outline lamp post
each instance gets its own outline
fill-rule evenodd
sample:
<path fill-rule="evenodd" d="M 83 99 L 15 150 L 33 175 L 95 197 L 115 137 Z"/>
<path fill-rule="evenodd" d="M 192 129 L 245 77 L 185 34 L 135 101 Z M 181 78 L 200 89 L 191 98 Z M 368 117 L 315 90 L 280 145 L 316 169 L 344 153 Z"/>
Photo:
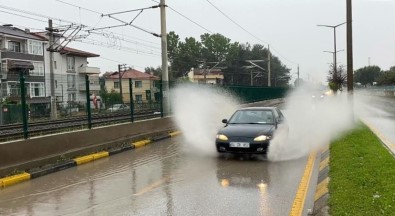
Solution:
<path fill-rule="evenodd" d="M 341 23 L 337 25 L 318 25 L 316 26 L 322 27 L 326 27 L 333 28 L 334 34 L 334 70 L 333 79 L 334 77 L 334 80 L 337 75 L 337 59 L 336 52 L 337 54 L 336 44 L 336 28 L 342 25 L 346 24 L 346 22 L 342 22 L 344 23 Z"/>

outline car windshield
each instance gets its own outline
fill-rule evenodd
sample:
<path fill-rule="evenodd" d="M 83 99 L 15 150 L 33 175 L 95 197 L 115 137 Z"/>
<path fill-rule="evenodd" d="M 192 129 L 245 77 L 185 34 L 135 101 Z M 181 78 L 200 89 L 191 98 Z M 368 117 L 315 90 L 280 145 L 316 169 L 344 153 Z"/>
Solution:
<path fill-rule="evenodd" d="M 273 114 L 271 110 L 237 110 L 230 119 L 228 123 L 231 124 L 274 124 L 274 118 Z"/>

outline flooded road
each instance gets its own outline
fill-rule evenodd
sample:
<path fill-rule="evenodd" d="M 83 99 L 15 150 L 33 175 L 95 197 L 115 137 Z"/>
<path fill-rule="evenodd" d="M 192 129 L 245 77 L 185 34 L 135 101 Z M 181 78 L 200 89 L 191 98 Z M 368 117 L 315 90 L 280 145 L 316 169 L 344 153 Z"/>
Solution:
<path fill-rule="evenodd" d="M 288 215 L 290 211 L 306 162 L 306 158 L 291 161 L 279 162 L 271 162 L 257 158 L 249 158 L 228 156 L 224 157 L 201 155 L 196 154 L 188 148 L 187 144 L 181 136 L 154 143 L 142 148 L 125 152 L 80 166 L 75 167 L 0 190 L 0 215 L 140 215 Z"/>

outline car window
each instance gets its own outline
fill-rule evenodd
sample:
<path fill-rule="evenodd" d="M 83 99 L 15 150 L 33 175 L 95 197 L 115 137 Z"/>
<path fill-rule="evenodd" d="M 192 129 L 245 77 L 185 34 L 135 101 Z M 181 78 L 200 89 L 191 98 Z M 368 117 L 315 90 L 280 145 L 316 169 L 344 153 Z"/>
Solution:
<path fill-rule="evenodd" d="M 262 124 L 272 124 L 274 123 L 274 119 L 273 114 L 271 110 L 238 110 L 231 118 L 230 117 L 229 124 L 255 124 L 253 123 Z"/>

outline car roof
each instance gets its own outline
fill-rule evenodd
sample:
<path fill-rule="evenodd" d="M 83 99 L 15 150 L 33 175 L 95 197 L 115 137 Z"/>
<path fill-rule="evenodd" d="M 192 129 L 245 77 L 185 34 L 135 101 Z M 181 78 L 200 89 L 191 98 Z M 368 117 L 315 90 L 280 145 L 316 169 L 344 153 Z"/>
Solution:
<path fill-rule="evenodd" d="M 246 107 L 238 109 L 239 110 L 274 110 L 277 108 L 275 107 Z"/>

